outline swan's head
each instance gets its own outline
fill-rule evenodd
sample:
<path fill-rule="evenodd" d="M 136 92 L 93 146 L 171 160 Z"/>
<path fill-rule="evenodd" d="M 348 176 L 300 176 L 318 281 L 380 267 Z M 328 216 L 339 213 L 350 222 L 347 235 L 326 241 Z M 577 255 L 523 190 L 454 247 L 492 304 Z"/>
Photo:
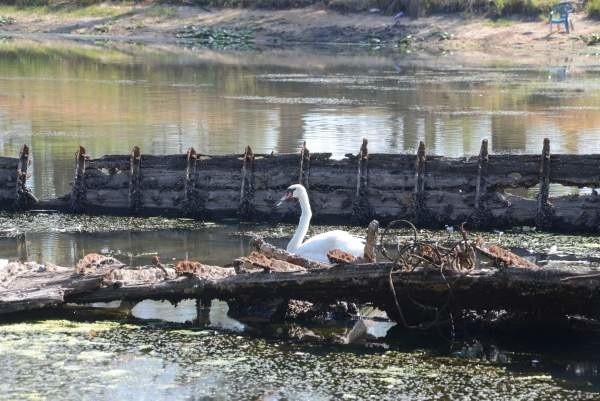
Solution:
<path fill-rule="evenodd" d="M 280 206 L 283 202 L 297 198 L 302 194 L 306 194 L 306 190 L 303 185 L 299 184 L 296 184 L 289 186 L 284 193 L 283 197 L 279 201 L 276 206 Z"/>

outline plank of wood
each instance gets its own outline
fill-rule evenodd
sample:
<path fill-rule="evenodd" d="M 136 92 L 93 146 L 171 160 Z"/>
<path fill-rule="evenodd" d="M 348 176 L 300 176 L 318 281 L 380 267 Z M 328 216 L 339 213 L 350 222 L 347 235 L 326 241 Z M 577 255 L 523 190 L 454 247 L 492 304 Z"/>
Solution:
<path fill-rule="evenodd" d="M 39 265 L 32 263 L 25 264 L 13 263 L 4 267 L 0 275 L 0 314 L 4 314 L 56 306 L 63 304 L 66 296 L 89 291 L 100 288 L 106 271 L 100 271 L 94 274 L 86 275 L 76 274 L 73 268 Z M 13 272 L 7 271 L 12 268 Z"/>

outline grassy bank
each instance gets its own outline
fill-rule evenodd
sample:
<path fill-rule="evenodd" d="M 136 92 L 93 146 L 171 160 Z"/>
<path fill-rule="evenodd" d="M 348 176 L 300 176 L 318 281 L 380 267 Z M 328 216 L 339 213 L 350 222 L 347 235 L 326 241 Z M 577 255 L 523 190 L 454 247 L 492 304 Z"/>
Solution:
<path fill-rule="evenodd" d="M 177 0 L 159 2 L 174 5 L 188 5 L 235 8 L 282 9 L 297 8 L 316 5 L 341 12 L 362 12 L 376 9 L 383 13 L 392 14 L 407 10 L 410 0 L 193 0 L 189 1 Z M 547 15 L 553 5 L 559 2 L 558 0 L 419 0 L 419 14 L 424 16 L 433 14 L 463 12 L 484 15 L 494 18 L 510 16 L 535 17 Z M 13 11 L 26 9 L 38 13 L 67 13 L 98 16 L 110 16 L 117 12 L 114 8 L 101 6 L 99 0 L 9 0 L 0 2 L 0 9 L 10 7 Z M 600 18 L 600 0 L 588 0 L 586 10 L 590 17 Z M 113 5 L 131 6 L 135 2 L 117 1 Z"/>

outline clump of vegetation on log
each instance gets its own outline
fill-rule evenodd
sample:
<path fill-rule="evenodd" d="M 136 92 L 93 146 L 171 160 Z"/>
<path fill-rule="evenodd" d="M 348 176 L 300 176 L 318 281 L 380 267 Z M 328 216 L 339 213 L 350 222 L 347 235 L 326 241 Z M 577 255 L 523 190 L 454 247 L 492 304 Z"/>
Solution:
<path fill-rule="evenodd" d="M 254 41 L 253 32 L 248 29 L 237 30 L 221 28 L 214 28 L 191 25 L 187 25 L 176 33 L 176 37 L 180 39 L 192 40 L 193 41 L 208 47 L 219 48 L 229 48 L 233 47 L 238 48 L 250 47 Z"/>
<path fill-rule="evenodd" d="M 15 23 L 16 21 L 14 17 L 0 15 L 0 26 L 11 25 Z"/>
<path fill-rule="evenodd" d="M 600 33 L 593 33 L 589 35 L 580 35 L 579 38 L 589 46 L 600 44 Z M 600 8 L 598 17 L 600 18 Z"/>

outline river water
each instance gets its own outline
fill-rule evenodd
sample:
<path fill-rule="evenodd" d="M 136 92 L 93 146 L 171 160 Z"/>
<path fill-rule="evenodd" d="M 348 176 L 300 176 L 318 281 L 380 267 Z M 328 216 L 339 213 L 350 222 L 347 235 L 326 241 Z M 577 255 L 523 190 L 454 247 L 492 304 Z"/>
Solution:
<path fill-rule="evenodd" d="M 600 153 L 600 65 L 595 58 L 582 64 L 563 59 L 539 65 L 521 65 L 504 62 L 463 63 L 458 56 L 426 57 L 372 53 L 290 50 L 234 53 L 160 45 L 145 46 L 112 42 L 93 43 L 4 39 L 0 41 L 0 155 L 15 156 L 23 142 L 32 146 L 34 165 L 30 186 L 39 197 L 53 197 L 69 191 L 77 145 L 84 145 L 92 156 L 127 152 L 136 144 L 147 154 L 183 153 L 190 145 L 204 153 L 240 153 L 247 144 L 257 152 L 295 152 L 304 140 L 311 151 L 332 152 L 336 158 L 358 150 L 362 137 L 368 137 L 371 152 L 413 152 L 423 139 L 432 153 L 454 156 L 477 154 L 481 139 L 488 138 L 493 152 L 539 153 L 544 136 L 552 139 L 552 152 Z M 598 399 L 600 346 L 588 338 L 578 344 L 556 340 L 525 342 L 474 338 L 456 344 L 417 335 L 395 334 L 371 347 L 297 344 L 236 333 L 240 326 L 226 321 L 226 330 L 178 324 L 195 317 L 195 306 L 190 302 L 177 306 L 146 304 L 136 307 L 138 317 L 162 319 L 123 321 L 35 320 L 0 324 L 0 399 L 97 400 L 201 400 L 250 399 L 281 400 L 393 399 L 420 400 L 519 400 Z M 198 259 L 210 264 L 223 264 L 246 252 L 249 234 L 260 233 L 276 244 L 284 245 L 293 227 L 203 222 L 185 219 L 96 217 L 35 213 L 18 215 L 0 214 L 0 258 L 35 260 L 70 266 L 89 251 L 110 254 L 132 265 L 147 263 L 157 253 L 163 261 Z M 540 260 L 551 254 L 600 257 L 600 245 L 595 237 L 575 237 L 525 233 L 488 233 L 494 240 Z M 213 325 L 226 318 L 217 310 L 213 315 Z"/>

